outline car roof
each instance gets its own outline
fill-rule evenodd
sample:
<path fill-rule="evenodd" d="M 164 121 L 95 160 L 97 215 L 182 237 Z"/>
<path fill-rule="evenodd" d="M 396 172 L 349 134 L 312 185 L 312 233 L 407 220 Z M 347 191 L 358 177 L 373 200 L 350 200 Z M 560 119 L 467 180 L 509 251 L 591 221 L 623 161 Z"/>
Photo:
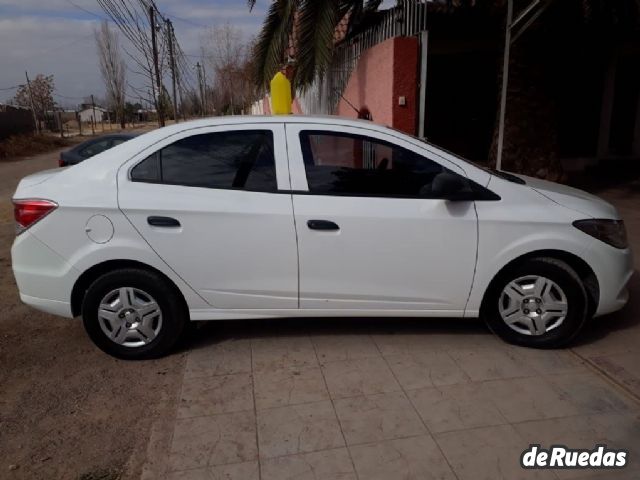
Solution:
<path fill-rule="evenodd" d="M 317 115 L 313 116 L 307 115 L 229 115 L 227 116 L 208 117 L 174 124 L 146 132 L 141 136 L 145 136 L 148 141 L 155 137 L 159 139 L 168 137 L 177 133 L 189 130 L 209 127 L 233 125 L 252 124 L 294 123 L 351 126 L 368 128 L 372 130 L 387 131 L 389 127 L 377 124 L 367 120 L 353 119 L 329 115 Z"/>

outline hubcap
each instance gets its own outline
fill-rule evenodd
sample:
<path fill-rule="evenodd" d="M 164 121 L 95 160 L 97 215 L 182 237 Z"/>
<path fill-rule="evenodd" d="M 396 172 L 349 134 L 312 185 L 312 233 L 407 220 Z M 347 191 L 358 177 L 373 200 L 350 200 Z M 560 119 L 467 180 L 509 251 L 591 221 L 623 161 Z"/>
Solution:
<path fill-rule="evenodd" d="M 138 347 L 148 344 L 156 338 L 162 327 L 162 313 L 159 306 L 152 296 L 142 290 L 130 287 L 125 287 L 113 290 L 103 297 L 98 310 L 98 320 L 103 333 L 114 343 L 127 347 Z"/>
<path fill-rule="evenodd" d="M 558 327 L 564 322 L 568 309 L 567 298 L 563 291 L 556 283 L 544 277 L 532 275 L 518 278 L 507 284 L 500 295 L 499 304 L 499 311 L 503 320 L 510 328 L 519 333 L 526 335 L 539 336 Z"/>

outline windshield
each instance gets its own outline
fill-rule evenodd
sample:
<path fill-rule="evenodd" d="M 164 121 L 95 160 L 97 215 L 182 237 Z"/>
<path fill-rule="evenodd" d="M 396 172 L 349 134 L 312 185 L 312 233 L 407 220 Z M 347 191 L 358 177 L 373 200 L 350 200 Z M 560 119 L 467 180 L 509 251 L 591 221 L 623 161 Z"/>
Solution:
<path fill-rule="evenodd" d="M 473 161 L 462 157 L 457 154 L 437 145 L 431 143 L 424 139 L 392 128 L 392 129 L 409 136 L 427 145 L 438 149 L 460 160 L 470 164 L 485 171 L 490 174 L 511 182 L 523 185 L 527 184 L 525 180 L 515 174 L 493 168 L 491 168 Z"/>

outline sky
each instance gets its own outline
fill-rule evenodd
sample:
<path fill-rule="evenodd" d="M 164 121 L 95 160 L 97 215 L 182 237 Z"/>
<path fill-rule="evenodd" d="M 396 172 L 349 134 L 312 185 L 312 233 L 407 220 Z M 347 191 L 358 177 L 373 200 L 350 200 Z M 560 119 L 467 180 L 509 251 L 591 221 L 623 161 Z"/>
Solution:
<path fill-rule="evenodd" d="M 15 90 L 9 88 L 25 82 L 25 70 L 32 79 L 38 74 L 54 74 L 56 99 L 61 106 L 71 107 L 81 102 L 84 97 L 92 94 L 104 98 L 104 87 L 99 71 L 93 32 L 100 22 L 100 17 L 107 18 L 96 0 L 0 0 L 0 103 L 13 97 Z M 258 0 L 254 9 L 249 13 L 245 0 L 155 0 L 162 14 L 172 19 L 177 39 L 186 54 L 199 55 L 201 39 L 208 27 L 228 22 L 240 29 L 248 36 L 254 35 L 258 32 L 270 0 Z M 138 87 L 142 82 L 134 73 L 128 72 L 129 80 Z M 199 59 L 192 57 L 188 59 L 194 63 Z M 121 36 L 122 44 L 126 47 L 125 39 Z"/>
<path fill-rule="evenodd" d="M 32 79 L 38 74 L 54 75 L 56 102 L 64 108 L 72 108 L 91 94 L 104 98 L 104 88 L 97 61 L 94 30 L 105 16 L 96 0 L 0 0 L 0 103 L 12 98 L 15 92 L 14 86 L 25 83 L 25 70 Z M 202 38 L 210 27 L 228 22 L 238 28 L 248 37 L 257 34 L 271 0 L 257 0 L 253 11 L 249 12 L 245 0 L 155 0 L 160 12 L 172 20 L 178 41 L 193 64 L 198 60 Z M 145 82 L 133 72 L 128 72 L 128 81 L 137 88 Z M 394 5 L 394 0 L 385 0 L 382 7 Z M 122 47 L 127 48 L 127 41 L 121 36 Z M 135 96 L 134 92 L 129 90 L 128 95 Z"/>

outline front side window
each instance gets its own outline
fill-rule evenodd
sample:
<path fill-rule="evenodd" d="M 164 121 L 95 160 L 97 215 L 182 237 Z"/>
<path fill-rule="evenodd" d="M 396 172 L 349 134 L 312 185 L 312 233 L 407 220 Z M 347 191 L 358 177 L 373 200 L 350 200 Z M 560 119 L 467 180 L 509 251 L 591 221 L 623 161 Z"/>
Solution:
<path fill-rule="evenodd" d="M 136 181 L 221 189 L 241 189 L 272 192 L 277 189 L 272 132 L 267 130 L 244 130 L 201 134 L 183 138 L 153 154 L 134 167 L 131 172 L 131 180 Z"/>
<path fill-rule="evenodd" d="M 345 195 L 415 197 L 431 198 L 431 187 L 434 177 L 446 170 L 441 165 L 411 151 L 396 145 L 369 137 L 338 132 L 318 131 L 302 131 L 300 135 L 301 144 L 309 189 L 310 193 Z"/>

